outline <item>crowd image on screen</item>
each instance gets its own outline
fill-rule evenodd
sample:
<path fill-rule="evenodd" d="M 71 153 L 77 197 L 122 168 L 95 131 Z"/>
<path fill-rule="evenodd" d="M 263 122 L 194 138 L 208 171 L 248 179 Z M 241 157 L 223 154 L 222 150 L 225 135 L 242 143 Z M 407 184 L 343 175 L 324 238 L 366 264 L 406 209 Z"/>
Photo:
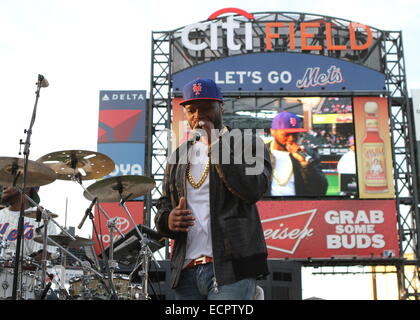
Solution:
<path fill-rule="evenodd" d="M 329 97 L 324 100 L 322 104 L 321 104 L 316 108 L 314 108 L 313 113 L 322 114 L 335 114 L 352 113 L 352 107 L 346 100 L 348 99 L 342 99 L 338 97 Z"/>
<path fill-rule="evenodd" d="M 319 129 L 313 128 L 315 129 L 310 130 L 301 137 L 301 141 L 302 145 L 305 145 L 313 147 L 334 148 L 347 148 L 349 145 L 349 137 L 353 135 L 353 132 L 343 133 L 334 133 L 331 131 L 327 131 L 323 129 Z"/>

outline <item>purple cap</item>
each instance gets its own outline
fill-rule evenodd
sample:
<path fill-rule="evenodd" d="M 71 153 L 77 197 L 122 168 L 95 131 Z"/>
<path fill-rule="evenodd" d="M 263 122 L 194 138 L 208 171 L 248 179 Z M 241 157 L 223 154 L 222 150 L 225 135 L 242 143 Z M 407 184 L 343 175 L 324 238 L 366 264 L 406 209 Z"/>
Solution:
<path fill-rule="evenodd" d="M 301 120 L 296 114 L 289 112 L 284 111 L 279 113 L 273 118 L 271 128 L 277 130 L 282 130 L 286 132 L 306 132 L 307 130 L 303 128 L 301 128 Z"/>
<path fill-rule="evenodd" d="M 183 88 L 183 101 L 179 104 L 183 105 L 196 100 L 214 100 L 218 101 L 223 102 L 223 97 L 220 90 L 214 81 L 210 79 L 202 79 L 198 78 L 198 79 L 192 81 L 186 84 Z"/>

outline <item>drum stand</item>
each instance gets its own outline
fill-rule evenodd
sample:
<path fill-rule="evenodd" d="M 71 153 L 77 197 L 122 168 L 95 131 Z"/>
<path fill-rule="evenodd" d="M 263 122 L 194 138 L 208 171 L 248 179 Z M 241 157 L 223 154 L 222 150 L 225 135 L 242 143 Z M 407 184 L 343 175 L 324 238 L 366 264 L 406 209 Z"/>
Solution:
<path fill-rule="evenodd" d="M 137 269 L 140 264 L 142 264 L 142 269 L 139 273 L 142 279 L 142 287 L 141 300 L 149 300 L 150 298 L 148 292 L 148 285 L 149 279 L 148 274 L 149 260 L 151 257 L 159 268 L 160 266 L 154 257 L 152 251 L 146 243 L 147 239 L 142 233 L 139 229 L 128 209 L 126 205 L 126 201 L 131 195 L 131 194 L 123 199 L 122 195 L 122 191 L 121 187 L 119 191 L 120 193 L 120 206 L 122 206 L 127 215 L 134 226 L 140 238 L 141 249 L 138 256 L 142 258 L 136 260 L 141 261 L 134 267 L 133 272 Z M 131 280 L 132 272 L 129 276 Z"/>
<path fill-rule="evenodd" d="M 97 204 L 100 211 L 104 214 L 107 219 L 107 228 L 109 229 L 110 237 L 110 252 L 109 259 L 104 259 L 108 261 L 106 261 L 106 269 L 108 273 L 109 279 L 109 283 L 111 290 L 111 294 L 114 299 L 118 299 L 117 293 L 114 285 L 113 276 L 115 269 L 118 268 L 118 263 L 113 258 L 113 253 L 114 249 L 113 247 L 114 241 L 114 237 L 115 229 L 119 233 L 121 237 L 125 237 L 123 233 L 116 227 L 116 222 L 117 218 L 111 218 L 102 207 L 98 200 Z M 88 195 L 93 199 L 95 198 L 83 185 L 80 173 L 72 175 L 72 180 L 79 184 Z M 93 220 L 92 218 L 92 223 L 94 223 Z M 76 170 L 74 165 L 74 170 Z M 104 253 L 104 250 L 101 251 Z"/>

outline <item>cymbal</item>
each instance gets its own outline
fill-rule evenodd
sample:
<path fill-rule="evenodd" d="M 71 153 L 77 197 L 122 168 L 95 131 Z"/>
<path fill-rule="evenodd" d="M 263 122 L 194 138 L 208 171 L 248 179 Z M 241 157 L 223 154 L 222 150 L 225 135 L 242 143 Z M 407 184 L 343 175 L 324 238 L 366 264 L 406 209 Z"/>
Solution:
<path fill-rule="evenodd" d="M 37 208 L 30 208 L 26 210 L 25 209 L 24 216 L 26 217 L 36 219 L 37 217 Z M 48 212 L 50 218 L 57 218 L 58 216 L 57 214 L 50 212 Z"/>
<path fill-rule="evenodd" d="M 51 153 L 43 156 L 36 161 L 40 162 L 49 167 L 56 172 L 58 180 L 72 180 L 73 176 L 79 173 L 81 174 L 81 179 L 84 180 L 99 179 L 111 173 L 115 168 L 115 164 L 113 160 L 104 154 L 92 151 L 80 150 L 65 150 Z"/>
<path fill-rule="evenodd" d="M 7 186 L 12 186 L 15 179 L 17 177 L 16 181 L 16 185 L 23 187 L 24 159 L 20 158 L 10 157 L 0 157 L 0 185 Z M 57 176 L 55 172 L 50 168 L 41 163 L 32 160 L 28 160 L 27 173 L 26 178 L 26 182 L 25 186 L 28 187 L 40 186 L 48 184 L 56 180 Z"/>
<path fill-rule="evenodd" d="M 155 181 L 151 178 L 145 176 L 131 175 L 127 175 L 125 176 L 120 176 L 108 178 L 98 181 L 87 188 L 88 192 L 84 191 L 84 197 L 89 200 L 93 200 L 94 197 L 97 197 L 99 202 L 118 202 L 121 200 L 121 196 L 127 200 L 131 200 L 146 194 L 152 190 L 156 185 Z M 93 196 L 90 196 L 91 193 Z"/>
<path fill-rule="evenodd" d="M 90 239 L 83 238 L 81 237 L 75 236 L 76 240 L 72 240 L 69 236 L 65 235 L 49 235 L 48 237 L 59 245 L 70 248 L 77 248 L 83 246 L 91 246 L 95 243 Z M 34 236 L 34 241 L 38 242 L 39 243 L 43 243 L 43 236 L 36 236 L 35 238 Z M 53 242 L 48 239 L 47 240 L 47 245 L 56 246 Z"/>

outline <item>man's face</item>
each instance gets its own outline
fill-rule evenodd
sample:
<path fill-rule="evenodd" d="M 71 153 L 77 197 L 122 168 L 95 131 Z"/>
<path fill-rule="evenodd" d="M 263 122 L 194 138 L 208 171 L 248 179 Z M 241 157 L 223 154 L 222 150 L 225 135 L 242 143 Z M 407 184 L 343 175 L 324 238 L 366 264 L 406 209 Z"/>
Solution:
<path fill-rule="evenodd" d="M 300 134 L 298 133 L 293 133 L 287 132 L 283 130 L 279 130 L 271 129 L 270 132 L 273 137 L 276 141 L 276 142 L 282 146 L 289 144 L 297 143 Z"/>
<path fill-rule="evenodd" d="M 1 200 L 4 202 L 10 203 L 12 199 L 18 199 L 19 195 L 19 191 L 16 189 L 12 187 L 8 186 L 9 187 L 3 187 L 3 191 L 1 196 Z"/>
<path fill-rule="evenodd" d="M 217 101 L 211 100 L 197 100 L 185 105 L 184 108 L 186 117 L 189 124 L 193 129 L 197 127 L 199 121 L 207 121 L 212 122 L 216 129 L 221 129 L 222 124 L 222 120 L 223 108 L 221 103 Z"/>

